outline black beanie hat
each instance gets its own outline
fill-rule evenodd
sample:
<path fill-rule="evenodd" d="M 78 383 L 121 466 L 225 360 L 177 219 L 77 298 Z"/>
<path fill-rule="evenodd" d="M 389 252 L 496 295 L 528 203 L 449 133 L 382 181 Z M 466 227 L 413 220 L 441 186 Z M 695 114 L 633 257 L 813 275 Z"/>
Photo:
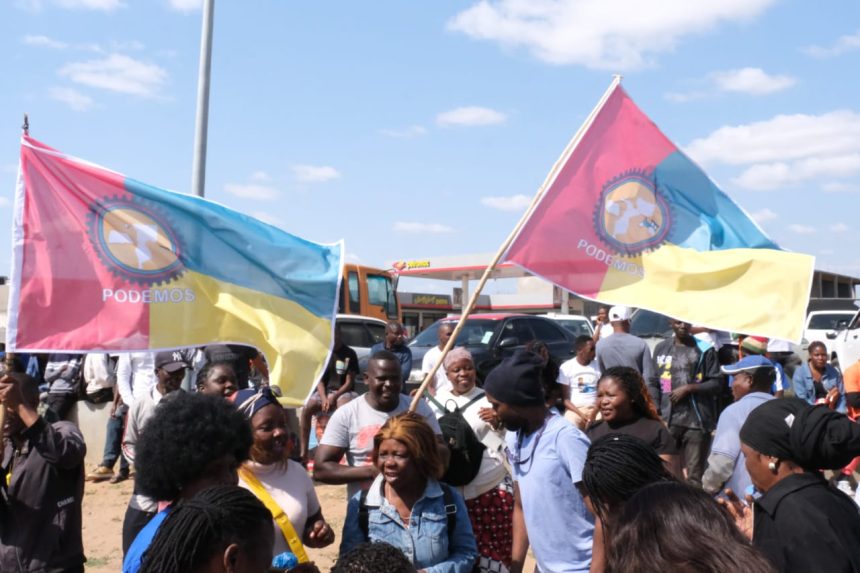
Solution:
<path fill-rule="evenodd" d="M 513 406 L 545 406 L 546 402 L 541 377 L 546 362 L 537 354 L 523 350 L 518 350 L 511 356 L 505 359 L 489 373 L 483 387 L 486 393 L 498 401 Z"/>
<path fill-rule="evenodd" d="M 846 466 L 855 456 L 860 455 L 860 425 L 852 421 L 845 415 L 834 412 L 823 406 L 812 406 L 797 397 L 769 400 L 752 410 L 740 431 L 740 440 L 761 454 L 791 460 L 808 470 L 836 469 Z"/>

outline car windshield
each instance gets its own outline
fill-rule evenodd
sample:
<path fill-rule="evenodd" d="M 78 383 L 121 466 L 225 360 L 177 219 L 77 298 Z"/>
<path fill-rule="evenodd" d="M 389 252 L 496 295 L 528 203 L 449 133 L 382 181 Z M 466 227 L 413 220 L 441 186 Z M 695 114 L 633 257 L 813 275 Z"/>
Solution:
<path fill-rule="evenodd" d="M 466 324 L 458 336 L 455 344 L 458 346 L 488 346 L 491 339 L 498 328 L 502 323 L 502 321 L 481 319 L 467 319 Z M 438 328 L 443 323 L 456 324 L 456 321 L 446 320 L 440 320 L 435 323 L 423 331 L 409 343 L 409 346 L 420 347 L 431 347 L 438 344 Z"/>
<path fill-rule="evenodd" d="M 827 313 L 825 314 L 818 314 L 811 316 L 809 320 L 808 329 L 823 330 L 836 330 L 840 328 L 845 328 L 852 317 L 853 313 Z M 840 326 L 840 321 L 843 324 Z"/>
<path fill-rule="evenodd" d="M 656 336 L 665 337 L 671 329 L 669 318 L 663 315 L 646 310 L 640 308 L 632 318 L 630 324 L 630 334 L 640 337 L 652 337 Z"/>
<path fill-rule="evenodd" d="M 587 322 L 580 320 L 558 320 L 557 323 L 575 336 L 586 335 L 591 336 L 592 332 Z"/>

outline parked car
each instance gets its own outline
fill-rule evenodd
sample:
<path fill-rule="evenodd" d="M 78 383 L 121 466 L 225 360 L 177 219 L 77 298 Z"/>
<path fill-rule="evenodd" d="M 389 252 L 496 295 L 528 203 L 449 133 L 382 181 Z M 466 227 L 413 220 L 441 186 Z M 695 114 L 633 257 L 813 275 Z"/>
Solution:
<path fill-rule="evenodd" d="M 846 368 L 855 362 L 860 358 L 860 311 L 857 311 L 852 317 L 845 328 L 838 330 L 831 330 L 826 333 L 826 344 L 830 353 L 833 365 L 842 369 Z"/>
<path fill-rule="evenodd" d="M 357 315 L 337 314 L 336 323 L 340 328 L 343 343 L 352 348 L 356 353 L 360 361 L 369 354 L 371 347 L 384 339 L 386 322 L 377 318 Z"/>
<path fill-rule="evenodd" d="M 818 340 L 826 343 L 827 339 L 827 333 L 831 331 L 838 331 L 846 328 L 857 311 L 845 310 L 823 310 L 821 311 L 813 311 L 808 314 L 803 336 L 804 340 L 804 346 L 808 346 L 809 342 Z"/>
<path fill-rule="evenodd" d="M 672 337 L 674 333 L 671 327 L 670 319 L 666 316 L 646 309 L 636 309 L 633 314 L 630 321 L 630 334 L 639 337 L 646 341 L 652 353 L 659 342 Z"/>
<path fill-rule="evenodd" d="M 518 314 L 477 314 L 469 317 L 456 340 L 456 346 L 464 346 L 471 352 L 474 358 L 478 377 L 482 381 L 490 371 L 505 357 L 522 348 L 531 340 L 540 340 L 546 344 L 552 356 L 560 363 L 569 359 L 574 355 L 573 344 L 575 337 L 553 320 L 541 316 Z M 421 368 L 424 354 L 438 344 L 438 328 L 443 323 L 456 323 L 460 317 L 447 317 L 438 321 L 426 329 L 408 344 L 413 353 L 413 367 L 410 383 L 420 383 L 424 378 Z"/>
<path fill-rule="evenodd" d="M 594 327 L 591 322 L 587 317 L 580 315 L 576 315 L 557 313 L 550 313 L 541 315 L 553 320 L 570 332 L 574 338 L 583 335 L 593 336 L 594 332 Z"/>

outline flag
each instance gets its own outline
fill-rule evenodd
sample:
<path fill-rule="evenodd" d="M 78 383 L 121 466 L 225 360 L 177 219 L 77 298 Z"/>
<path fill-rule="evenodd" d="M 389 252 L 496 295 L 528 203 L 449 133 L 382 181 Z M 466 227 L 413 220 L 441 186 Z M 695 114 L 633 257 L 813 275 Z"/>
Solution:
<path fill-rule="evenodd" d="M 668 139 L 634 103 L 619 84 L 614 85 L 572 149 L 549 180 L 543 195 L 508 248 L 505 258 L 532 273 L 586 298 L 649 309 L 675 318 L 711 328 L 800 341 L 814 268 L 812 256 L 783 251 L 694 163 Z"/>
<path fill-rule="evenodd" d="M 342 256 L 342 244 L 322 245 L 303 240 L 255 219 L 199 197 L 162 190 L 61 153 L 27 136 L 22 139 L 20 173 L 16 192 L 13 231 L 13 258 L 7 338 L 7 350 L 41 352 L 118 352 L 181 348 L 219 342 L 249 345 L 258 348 L 269 361 L 271 383 L 281 387 L 286 405 L 301 406 L 325 366 L 332 342 Z"/>

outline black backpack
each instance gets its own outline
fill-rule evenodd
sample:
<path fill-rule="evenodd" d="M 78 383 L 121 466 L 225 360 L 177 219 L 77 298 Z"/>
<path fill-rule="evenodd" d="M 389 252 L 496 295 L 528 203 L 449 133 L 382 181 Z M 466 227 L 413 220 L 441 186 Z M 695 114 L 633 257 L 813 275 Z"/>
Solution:
<path fill-rule="evenodd" d="M 483 392 L 459 408 L 450 411 L 433 397 L 428 394 L 428 399 L 445 412 L 438 420 L 443 437 L 450 452 L 450 461 L 441 481 L 454 486 L 462 486 L 471 482 L 477 475 L 479 471 L 485 446 L 478 438 L 474 431 L 463 416 L 465 410 L 483 397 Z"/>

